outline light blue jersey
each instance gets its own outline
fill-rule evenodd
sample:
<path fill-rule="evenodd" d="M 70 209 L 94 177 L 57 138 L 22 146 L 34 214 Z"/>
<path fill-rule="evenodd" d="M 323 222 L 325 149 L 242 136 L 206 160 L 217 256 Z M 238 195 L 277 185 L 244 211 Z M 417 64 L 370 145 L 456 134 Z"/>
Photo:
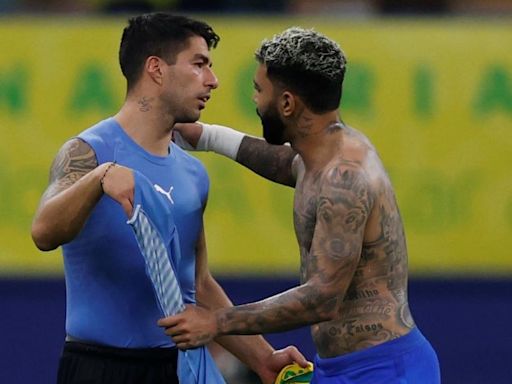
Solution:
<path fill-rule="evenodd" d="M 177 260 L 178 266 L 181 261 L 179 239 L 173 215 L 166 199 L 161 193 L 156 192 L 152 182 L 139 172 L 134 171 L 135 186 L 134 197 L 134 213 L 127 223 L 132 226 L 140 249 L 146 265 L 146 273 L 153 286 L 155 295 L 159 304 L 162 316 L 169 316 L 181 312 L 184 308 L 184 303 L 172 264 L 172 260 Z M 178 351 L 178 363 L 177 372 L 180 383 L 201 384 L 226 384 L 207 347 L 203 345 L 196 348 Z"/>
<path fill-rule="evenodd" d="M 156 324 L 161 314 L 153 292 L 153 288 L 145 273 L 145 266 L 132 230 L 126 223 L 127 217 L 120 205 L 108 196 L 103 196 L 96 206 L 81 232 L 73 241 L 63 246 L 67 299 L 66 333 L 74 338 L 89 342 L 124 348 L 143 348 L 173 346 L 172 340 Z M 132 140 L 113 118 L 108 118 L 78 135 L 94 149 L 99 164 L 111 161 L 138 171 L 148 178 L 157 192 L 162 194 L 170 206 L 174 217 L 180 240 L 181 259 L 172 261 L 176 269 L 184 301 L 188 303 L 195 303 L 195 249 L 202 227 L 203 210 L 207 199 L 209 183 L 205 167 L 198 161 L 171 142 L 169 155 L 163 157 L 150 154 Z"/>

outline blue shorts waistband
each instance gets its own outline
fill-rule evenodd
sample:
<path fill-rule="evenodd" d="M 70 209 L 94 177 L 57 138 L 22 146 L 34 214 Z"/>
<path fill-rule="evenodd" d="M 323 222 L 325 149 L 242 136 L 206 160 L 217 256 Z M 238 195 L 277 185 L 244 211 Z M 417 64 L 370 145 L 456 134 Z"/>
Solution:
<path fill-rule="evenodd" d="M 330 358 L 320 358 L 317 354 L 315 358 L 315 369 L 322 370 L 325 375 L 330 375 L 335 374 L 340 371 L 349 370 L 355 367 L 360 367 L 368 363 L 374 364 L 377 360 L 387 360 L 391 358 L 405 353 L 423 344 L 428 342 L 421 333 L 418 328 L 414 328 L 407 334 L 398 338 L 361 350 L 347 354 Z"/>

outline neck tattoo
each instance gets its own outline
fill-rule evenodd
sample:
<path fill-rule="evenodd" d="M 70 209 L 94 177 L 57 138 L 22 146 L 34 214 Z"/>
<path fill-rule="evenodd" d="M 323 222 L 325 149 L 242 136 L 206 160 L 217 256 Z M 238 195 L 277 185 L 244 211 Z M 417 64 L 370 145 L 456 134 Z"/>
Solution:
<path fill-rule="evenodd" d="M 146 112 L 150 111 L 152 107 L 151 104 L 152 98 L 149 98 L 145 96 L 143 96 L 138 102 L 139 106 L 139 110 L 142 112 Z"/>

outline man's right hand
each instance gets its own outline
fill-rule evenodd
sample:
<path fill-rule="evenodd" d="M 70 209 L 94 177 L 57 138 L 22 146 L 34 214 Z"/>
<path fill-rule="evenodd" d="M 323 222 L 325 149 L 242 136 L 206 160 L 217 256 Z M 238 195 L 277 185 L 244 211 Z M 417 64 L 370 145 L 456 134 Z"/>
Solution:
<path fill-rule="evenodd" d="M 120 204 L 128 217 L 131 217 L 133 209 L 135 183 L 133 173 L 133 171 L 129 168 L 112 163 L 106 163 L 99 166 L 103 168 L 101 171 L 102 175 L 101 182 L 104 193 L 109 196 Z"/>
<path fill-rule="evenodd" d="M 197 145 L 201 136 L 203 132 L 203 128 L 202 124 L 198 123 L 175 123 L 173 130 L 173 141 L 179 146 L 184 149 L 189 150 L 198 150 Z"/>

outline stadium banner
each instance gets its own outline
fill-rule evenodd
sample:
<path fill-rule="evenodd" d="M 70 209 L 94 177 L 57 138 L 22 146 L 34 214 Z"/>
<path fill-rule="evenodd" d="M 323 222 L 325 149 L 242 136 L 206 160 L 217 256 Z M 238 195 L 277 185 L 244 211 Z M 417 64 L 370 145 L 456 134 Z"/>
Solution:
<path fill-rule="evenodd" d="M 509 169 L 512 161 L 512 50 L 506 48 L 512 40 L 512 24 L 507 20 L 478 21 L 461 19 L 439 20 L 370 20 L 275 18 L 224 18 L 205 16 L 221 36 L 220 45 L 212 52 L 213 66 L 220 83 L 202 116 L 203 121 L 229 125 L 254 135 L 260 135 L 260 126 L 252 99 L 252 79 L 256 65 L 253 54 L 261 41 L 290 26 L 312 27 L 338 41 L 348 57 L 348 68 L 341 110 L 343 121 L 368 135 L 376 146 L 391 176 L 404 219 L 409 249 L 409 262 L 413 275 L 459 275 L 498 276 L 512 274 L 512 177 Z M 0 274 L 4 276 L 62 275 L 61 251 L 46 253 L 38 252 L 30 238 L 30 224 L 40 196 L 46 186 L 51 161 L 64 141 L 101 119 L 114 114 L 123 102 L 126 85 L 118 67 L 117 52 L 124 19 L 40 18 L 0 18 L 0 213 Z M 293 190 L 263 180 L 226 158 L 207 153 L 198 155 L 207 167 L 212 184 L 206 215 L 206 230 L 210 264 L 215 274 L 297 275 L 299 259 L 292 219 Z"/>

